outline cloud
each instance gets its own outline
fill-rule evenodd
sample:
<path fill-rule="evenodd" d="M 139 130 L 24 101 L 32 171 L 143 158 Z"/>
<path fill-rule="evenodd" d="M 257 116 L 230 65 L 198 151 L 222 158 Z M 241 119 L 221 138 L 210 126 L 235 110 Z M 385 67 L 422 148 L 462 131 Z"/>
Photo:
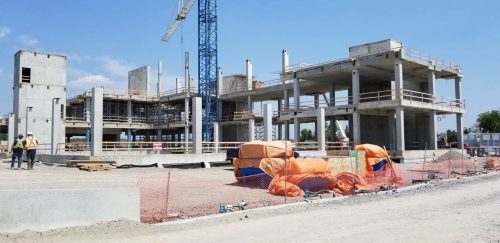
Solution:
<path fill-rule="evenodd" d="M 22 42 L 20 43 L 26 46 L 35 46 L 39 44 L 39 41 L 35 38 L 30 35 L 23 35 L 19 37 L 19 41 Z"/>
<path fill-rule="evenodd" d="M 87 89 L 96 86 L 113 86 L 114 82 L 110 79 L 102 75 L 96 75 L 90 74 L 69 82 L 69 86 L 76 88 L 83 88 Z"/>
<path fill-rule="evenodd" d="M 0 26 L 0 39 L 4 38 L 6 36 L 11 32 L 10 28 L 6 27 L 4 27 Z"/>
<path fill-rule="evenodd" d="M 103 66 L 103 69 L 110 74 L 113 75 L 121 77 L 127 77 L 130 70 L 135 69 L 132 65 L 124 63 L 123 61 L 107 56 L 102 56 L 104 57 L 99 57 L 98 60 L 102 62 Z"/>

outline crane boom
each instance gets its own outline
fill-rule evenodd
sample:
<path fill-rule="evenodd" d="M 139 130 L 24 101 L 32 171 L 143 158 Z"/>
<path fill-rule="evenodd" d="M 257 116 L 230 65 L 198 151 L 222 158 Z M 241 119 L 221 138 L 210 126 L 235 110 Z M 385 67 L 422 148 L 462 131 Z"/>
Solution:
<path fill-rule="evenodd" d="M 167 42 L 175 32 L 178 27 L 182 22 L 182 21 L 186 19 L 187 15 L 193 6 L 196 1 L 197 0 L 185 0 L 183 6 L 180 10 L 178 14 L 163 36 L 161 41 Z"/>

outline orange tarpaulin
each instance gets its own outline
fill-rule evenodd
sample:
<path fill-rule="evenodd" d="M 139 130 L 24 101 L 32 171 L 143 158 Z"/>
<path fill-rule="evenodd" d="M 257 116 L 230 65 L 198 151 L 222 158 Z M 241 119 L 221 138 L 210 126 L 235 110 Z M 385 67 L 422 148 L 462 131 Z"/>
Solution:
<path fill-rule="evenodd" d="M 291 143 L 287 141 L 287 154 L 285 152 L 285 141 L 273 141 L 269 142 L 257 141 L 253 141 L 251 142 L 245 143 L 240 146 L 239 154 L 238 158 L 243 159 L 250 159 L 273 158 L 283 158 L 287 155 L 289 157 L 293 157 L 293 148 Z"/>

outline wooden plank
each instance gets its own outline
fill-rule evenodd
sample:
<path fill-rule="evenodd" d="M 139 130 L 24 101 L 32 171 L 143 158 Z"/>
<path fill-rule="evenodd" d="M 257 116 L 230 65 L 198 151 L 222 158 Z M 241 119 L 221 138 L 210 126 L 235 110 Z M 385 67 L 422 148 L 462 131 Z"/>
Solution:
<path fill-rule="evenodd" d="M 112 161 L 96 160 L 68 160 L 67 162 L 67 166 L 72 167 L 74 167 L 79 164 L 107 164 L 112 165 L 116 164 L 116 161 Z"/>

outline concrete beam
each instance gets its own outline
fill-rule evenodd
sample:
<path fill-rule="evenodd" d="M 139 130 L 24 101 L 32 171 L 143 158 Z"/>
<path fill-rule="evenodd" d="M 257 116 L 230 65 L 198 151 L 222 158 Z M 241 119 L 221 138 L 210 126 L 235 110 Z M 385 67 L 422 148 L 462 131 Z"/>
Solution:
<path fill-rule="evenodd" d="M 91 131 L 92 147 L 91 156 L 99 156 L 102 152 L 103 128 L 102 129 L 103 123 L 103 87 L 93 87 L 92 90 L 91 123 Z"/>
<path fill-rule="evenodd" d="M 272 105 L 270 104 L 265 104 L 263 108 L 263 112 L 264 128 L 264 141 L 272 141 Z"/>
<path fill-rule="evenodd" d="M 202 98 L 200 97 L 193 97 L 192 100 L 192 106 L 193 104 L 192 111 L 193 109 L 192 116 L 192 123 L 193 143 L 193 153 L 196 154 L 202 154 Z"/>
<path fill-rule="evenodd" d="M 316 111 L 318 112 L 317 117 L 317 123 L 316 121 L 317 126 L 316 135 L 319 146 L 320 147 L 318 147 L 320 151 L 325 151 L 326 149 L 326 142 L 325 131 L 326 127 L 325 116 L 325 110 L 324 108 L 320 108 Z"/>
<path fill-rule="evenodd" d="M 403 107 L 399 107 L 397 108 L 396 109 L 396 150 L 401 151 L 405 151 L 405 140 L 404 135 L 405 137 L 404 117 L 404 109 Z"/>

